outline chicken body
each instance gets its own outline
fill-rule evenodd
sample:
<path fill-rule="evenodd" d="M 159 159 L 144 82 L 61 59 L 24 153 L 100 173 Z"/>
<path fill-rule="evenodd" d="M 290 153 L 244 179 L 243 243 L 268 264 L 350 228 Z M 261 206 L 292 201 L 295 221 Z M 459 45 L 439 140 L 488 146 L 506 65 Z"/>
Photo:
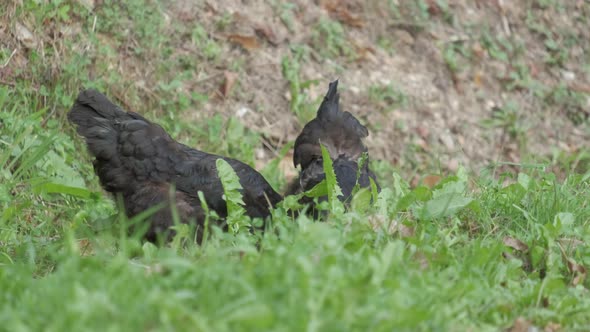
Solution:
<path fill-rule="evenodd" d="M 197 192 L 202 190 L 208 207 L 222 217 L 227 215 L 226 203 L 223 197 L 223 188 L 216 169 L 216 159 L 221 158 L 228 162 L 237 174 L 243 187 L 242 194 L 247 214 L 251 217 L 267 218 L 271 210 L 282 198 L 259 173 L 246 164 L 237 160 L 219 156 L 193 149 L 174 140 L 166 133 L 162 127 L 149 121 L 137 113 L 124 111 L 110 101 L 107 97 L 95 90 L 87 90 L 80 93 L 72 109 L 68 114 L 68 119 L 77 126 L 77 132 L 85 138 L 90 153 L 95 157 L 93 164 L 101 184 L 106 191 L 122 196 L 127 216 L 132 217 L 151 207 L 163 203 L 165 207 L 151 216 L 149 229 L 145 236 L 151 242 L 173 225 L 171 206 L 172 200 L 182 222 L 196 222 L 201 232 L 205 216 Z M 175 188 L 174 194 L 170 195 L 170 186 Z"/>
<path fill-rule="evenodd" d="M 368 136 L 368 130 L 351 113 L 340 111 L 339 94 L 337 90 L 338 81 L 329 83 L 329 89 L 318 110 L 316 117 L 304 126 L 302 131 L 295 141 L 293 162 L 295 167 L 301 165 L 301 171 L 298 179 L 288 188 L 288 195 L 309 190 L 322 181 L 325 177 L 320 143 L 324 145 L 328 151 L 333 162 L 333 166 L 338 183 L 342 191 L 342 195 L 338 198 L 344 202 L 349 199 L 357 182 L 357 172 L 359 168 L 358 162 L 363 154 L 369 152 L 362 139 Z M 377 183 L 374 174 L 369 170 L 368 160 L 361 167 L 358 182 L 361 187 L 370 187 L 370 177 Z M 319 199 L 325 200 L 326 196 Z"/>

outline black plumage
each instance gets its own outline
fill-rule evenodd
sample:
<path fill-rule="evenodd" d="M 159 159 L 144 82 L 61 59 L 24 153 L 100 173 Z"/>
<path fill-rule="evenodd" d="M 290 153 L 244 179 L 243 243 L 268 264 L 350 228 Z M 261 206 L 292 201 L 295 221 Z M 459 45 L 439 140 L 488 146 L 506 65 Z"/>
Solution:
<path fill-rule="evenodd" d="M 282 198 L 259 173 L 246 164 L 237 160 L 211 154 L 194 149 L 173 140 L 162 127 L 133 112 L 125 112 L 96 90 L 87 90 L 80 93 L 72 109 L 68 114 L 68 119 L 77 126 L 77 132 L 85 138 L 90 153 L 95 157 L 93 164 L 101 184 L 106 191 L 122 196 L 126 213 L 130 218 L 157 204 L 163 203 L 166 207 L 151 216 L 146 239 L 153 241 L 173 224 L 172 214 L 170 208 L 170 199 L 173 198 L 181 222 L 196 222 L 202 232 L 204 215 L 198 196 L 198 191 L 202 191 L 208 206 L 223 218 L 227 215 L 226 203 L 222 197 L 223 188 L 216 169 L 216 159 L 222 158 L 229 163 L 238 176 L 243 189 L 242 194 L 247 214 L 252 217 L 267 218 L 270 214 L 270 208 L 275 206 Z M 175 193 L 170 195 L 170 186 L 175 187 Z"/>
<path fill-rule="evenodd" d="M 304 126 L 302 131 L 295 141 L 293 162 L 295 166 L 301 165 L 301 171 L 297 180 L 289 186 L 287 195 L 309 190 L 325 178 L 320 142 L 327 149 L 333 162 L 333 166 L 338 183 L 342 191 L 342 196 L 338 197 L 343 201 L 348 201 L 357 182 L 357 173 L 359 169 L 359 160 L 364 153 L 369 153 L 362 139 L 368 136 L 368 130 L 351 113 L 340 111 L 339 94 L 337 90 L 338 82 L 337 80 L 329 84 L 329 88 L 318 110 L 316 117 Z M 358 181 L 360 187 L 370 187 L 370 177 L 377 183 L 375 175 L 370 171 L 367 160 L 360 169 L 360 175 Z"/>

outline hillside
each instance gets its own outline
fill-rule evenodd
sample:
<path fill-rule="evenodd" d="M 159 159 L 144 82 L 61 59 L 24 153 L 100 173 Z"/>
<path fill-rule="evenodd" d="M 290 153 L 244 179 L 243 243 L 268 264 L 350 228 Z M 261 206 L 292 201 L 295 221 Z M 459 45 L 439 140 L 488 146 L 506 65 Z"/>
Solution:
<path fill-rule="evenodd" d="M 0 7 L 0 287 L 0 326 L 9 330 L 294 330 L 439 330 L 582 331 L 590 329 L 587 268 L 590 264 L 590 206 L 590 143 L 590 2 L 541 0 L 513 1 L 420 0 L 416 1 L 298 0 L 289 2 L 254 0 L 170 0 L 77 0 L 10 0 Z M 205 245 L 197 246 L 186 228 L 169 247 L 158 248 L 125 235 L 115 202 L 100 188 L 84 145 L 65 117 L 80 89 L 95 87 L 123 106 L 161 124 L 173 137 L 190 146 L 239 159 L 257 168 L 281 192 L 298 171 L 293 167 L 291 145 L 304 124 L 313 117 L 330 81 L 339 77 L 342 105 L 369 128 L 368 145 L 374 170 L 384 189 L 371 207 L 359 201 L 346 213 L 333 212 L 328 222 L 290 217 L 282 206 L 274 212 L 272 229 L 263 234 L 226 234 L 216 231 Z"/>

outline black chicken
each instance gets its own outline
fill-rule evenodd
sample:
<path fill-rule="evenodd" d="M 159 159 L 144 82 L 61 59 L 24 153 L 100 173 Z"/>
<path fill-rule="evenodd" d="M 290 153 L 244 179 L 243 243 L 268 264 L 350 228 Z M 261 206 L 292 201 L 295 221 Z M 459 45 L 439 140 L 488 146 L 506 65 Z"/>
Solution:
<path fill-rule="evenodd" d="M 227 216 L 226 203 L 222 197 L 223 188 L 216 169 L 216 159 L 222 158 L 229 163 L 238 176 L 243 189 L 242 194 L 247 214 L 251 217 L 266 218 L 270 213 L 270 206 L 274 207 L 282 198 L 259 173 L 246 164 L 234 159 L 222 157 L 196 150 L 175 141 L 159 125 L 152 123 L 137 113 L 123 111 L 100 93 L 94 90 L 87 90 L 80 93 L 72 109 L 68 114 L 68 119 L 77 125 L 77 132 L 85 137 L 89 151 L 95 158 L 93 165 L 103 187 L 108 192 L 122 196 L 127 216 L 132 217 L 151 207 L 161 204 L 166 207 L 151 215 L 149 228 L 144 237 L 153 243 L 173 225 L 172 211 L 170 202 L 174 202 L 180 221 L 185 223 L 196 222 L 199 242 L 200 242 L 205 215 L 198 197 L 198 191 L 202 191 L 209 209 L 213 210 L 222 218 Z M 174 195 L 169 194 L 171 185 L 175 187 Z"/>
<path fill-rule="evenodd" d="M 363 154 L 368 152 L 367 147 L 363 144 L 362 139 L 368 136 L 368 130 L 350 113 L 341 111 L 339 105 L 339 94 L 337 90 L 338 81 L 330 82 L 328 91 L 320 106 L 315 119 L 306 124 L 295 142 L 293 159 L 295 167 L 301 164 L 301 171 L 297 180 L 287 189 L 287 194 L 293 194 L 309 190 L 322 181 L 325 177 L 320 143 L 326 147 L 332 159 L 337 181 L 342 191 L 341 201 L 348 201 L 357 182 L 357 171 L 359 171 L 359 160 Z M 368 159 L 361 167 L 358 182 L 361 187 L 370 187 L 370 177 L 377 183 L 375 176 L 368 168 Z M 312 200 L 307 199 L 303 200 L 307 203 Z M 319 199 L 325 200 L 326 196 Z"/>

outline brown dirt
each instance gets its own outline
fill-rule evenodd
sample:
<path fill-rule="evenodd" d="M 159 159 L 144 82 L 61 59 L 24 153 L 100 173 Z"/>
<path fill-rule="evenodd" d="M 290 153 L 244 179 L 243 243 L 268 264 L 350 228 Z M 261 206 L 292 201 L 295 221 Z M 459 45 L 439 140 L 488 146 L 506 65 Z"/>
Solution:
<path fill-rule="evenodd" d="M 220 61 L 200 64 L 194 79 L 183 81 L 182 91 L 201 91 L 212 97 L 199 109 L 185 112 L 182 116 L 185 120 L 197 122 L 216 114 L 240 117 L 247 127 L 263 134 L 267 143 L 256 155 L 262 164 L 273 156 L 268 147 L 278 151 L 282 145 L 295 139 L 302 125 L 290 109 L 289 84 L 282 73 L 281 60 L 291 55 L 292 45 L 309 45 L 309 56 L 301 64 L 301 81 L 318 80 L 306 92 L 306 101 L 318 103 L 329 81 L 339 77 L 341 84 L 341 104 L 371 128 L 367 142 L 372 158 L 383 160 L 396 166 L 406 174 L 453 171 L 461 164 L 475 171 L 498 160 L 516 163 L 554 157 L 557 151 L 566 156 L 588 149 L 588 116 L 590 112 L 590 2 L 578 0 L 544 8 L 539 1 L 425 0 L 426 11 L 421 14 L 415 2 L 342 0 L 290 1 L 290 11 L 279 1 L 253 0 L 207 0 L 198 2 L 175 0 L 161 6 L 167 25 L 202 25 L 221 47 Z M 149 71 L 160 59 L 139 59 L 120 53 L 120 60 L 111 66 L 134 81 L 136 88 L 146 90 L 157 83 Z M 326 56 L 323 47 L 325 40 L 316 38 L 318 23 L 328 19 L 341 22 L 347 54 Z M 407 103 L 398 105 L 389 100 L 376 100 L 369 95 L 372 88 L 392 86 L 406 95 Z M 517 106 L 511 125 L 488 127 L 483 123 L 497 116 L 498 110 L 511 103 Z M 0 37 L 8 41 L 7 48 L 30 42 L 14 24 L 0 28 Z M 484 42 L 485 34 L 510 43 L 502 49 L 508 59 L 497 60 Z M 559 86 L 583 99 L 580 103 L 568 98 L 559 102 L 547 102 L 547 92 Z M 567 57 L 557 64 L 550 64 L 545 60 L 554 55 L 546 44 L 547 35 L 556 40 L 557 48 L 567 50 Z M 452 71 L 445 60 L 445 50 L 454 45 L 469 52 L 469 56 L 456 55 L 457 69 Z M 174 54 L 198 54 L 201 50 L 179 44 Z M 290 23 L 280 17 L 285 11 L 293 15 Z M 101 1 L 84 0 L 88 6 L 101 6 Z M 5 67 L 3 81 L 10 83 L 11 75 Z M 526 74 L 521 82 L 514 76 L 524 70 Z M 536 93 L 535 85 L 546 91 L 543 97 Z M 23 61 L 18 54 L 12 60 L 13 65 Z M 398 12 L 392 11 L 389 4 L 395 4 Z M 230 24 L 218 24 L 225 17 Z M 121 88 L 123 94 L 134 87 Z M 572 121 L 572 114 L 581 120 Z"/>
<path fill-rule="evenodd" d="M 221 104 L 223 111 L 234 115 L 242 106 L 252 110 L 242 117 L 248 126 L 279 142 L 294 140 L 301 125 L 289 110 L 288 84 L 281 73 L 281 58 L 290 54 L 289 46 L 296 44 L 312 45 L 312 57 L 302 65 L 302 79 L 319 81 L 308 90 L 309 100 L 316 100 L 325 92 L 328 81 L 339 78 L 343 86 L 342 104 L 373 129 L 367 143 L 373 158 L 385 160 L 403 168 L 431 169 L 441 166 L 443 170 L 454 170 L 461 164 L 477 169 L 494 161 L 520 162 L 526 156 L 549 156 L 555 147 L 566 153 L 572 153 L 588 147 L 588 132 L 585 125 L 576 125 L 566 117 L 566 110 L 545 103 L 526 88 L 508 90 L 505 82 L 515 70 L 515 62 L 495 60 L 481 45 L 481 27 L 487 27 L 489 33 L 524 45 L 523 63 L 530 68 L 532 78 L 547 88 L 564 84 L 582 89 L 589 86 L 590 79 L 587 56 L 590 24 L 583 22 L 584 13 L 588 14 L 590 5 L 581 1 L 568 3 L 562 11 L 539 8 L 530 1 L 517 2 L 497 1 L 448 1 L 449 10 L 454 16 L 456 24 L 446 24 L 433 4 L 430 19 L 423 21 L 415 20 L 410 12 L 401 12 L 403 19 L 397 19 L 388 13 L 386 2 L 342 1 L 295 1 L 295 17 L 291 33 L 277 15 L 277 9 L 267 1 L 223 1 L 208 1 L 200 8 L 185 8 L 182 0 L 169 8 L 171 16 L 178 15 L 179 11 L 215 31 L 214 22 L 221 15 L 234 15 L 234 23 L 222 33 L 257 37 L 257 31 L 270 31 L 271 37 L 258 34 L 258 47 L 248 50 L 235 45 L 224 45 L 224 59 L 244 59 L 244 72 L 239 74 L 240 94 L 235 94 Z M 313 43 L 313 27 L 323 18 L 341 20 L 347 44 L 356 50 L 356 57 L 352 60 L 342 55 L 332 59 L 322 57 Z M 543 61 L 549 54 L 541 37 L 530 29 L 526 22 L 528 12 L 534 15 L 552 31 L 567 31 L 581 41 L 569 50 L 570 58 L 560 66 L 548 66 Z M 517 123 L 522 128 L 527 146 L 523 146 L 502 129 L 484 127 L 481 123 L 509 101 L 515 102 L 519 109 Z M 409 104 L 385 112 L 368 98 L 370 86 L 397 86 L 408 98 Z M 475 54 L 472 60 L 463 60 L 459 72 L 453 74 L 445 63 L 443 52 L 446 45 L 459 42 Z M 590 98 L 577 111 L 587 116 L 590 112 Z M 392 51 L 377 46 L 378 39 L 385 39 L 391 44 Z M 206 110 L 219 110 L 219 104 L 204 105 Z"/>

